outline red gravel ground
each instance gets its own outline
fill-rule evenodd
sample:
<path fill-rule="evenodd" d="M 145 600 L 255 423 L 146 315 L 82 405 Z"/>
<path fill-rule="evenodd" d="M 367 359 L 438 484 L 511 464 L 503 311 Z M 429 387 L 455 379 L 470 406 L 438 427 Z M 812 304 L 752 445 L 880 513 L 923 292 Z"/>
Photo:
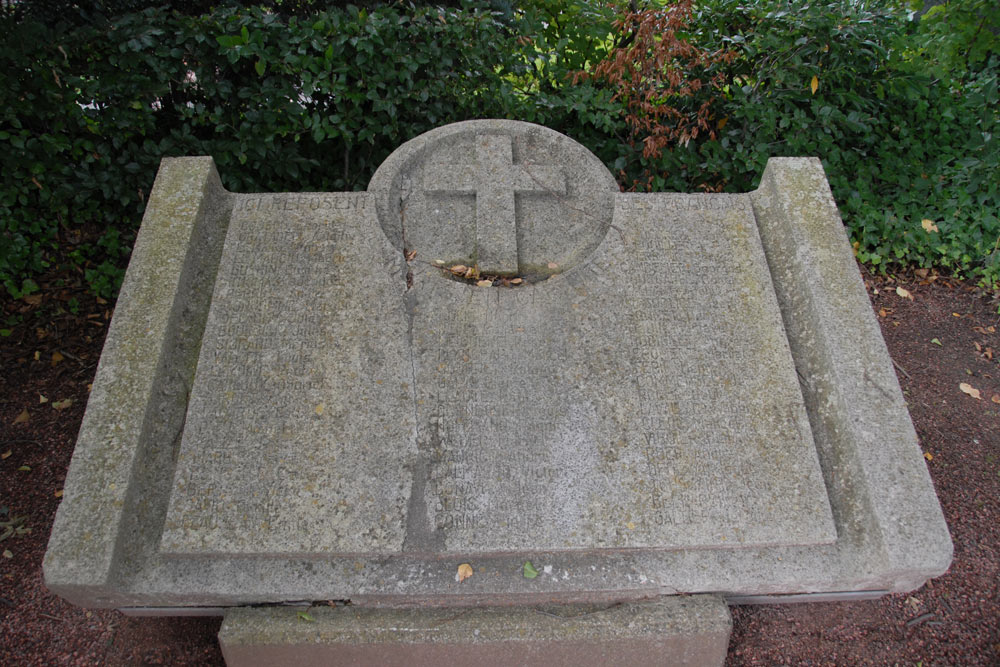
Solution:
<path fill-rule="evenodd" d="M 735 608 L 728 665 L 811 664 L 1000 665 L 1000 344 L 1000 322 L 996 302 L 961 283 L 912 275 L 900 283 L 884 278 L 868 278 L 869 291 L 892 356 L 955 543 L 955 559 L 950 572 L 920 590 L 875 601 Z M 0 325 L 13 331 L 0 342 L 0 536 L 14 529 L 0 544 L 0 665 L 222 665 L 215 638 L 221 620 L 213 618 L 128 618 L 115 611 L 78 609 L 49 593 L 42 584 L 41 562 L 104 336 L 110 307 L 77 289 L 43 286 L 42 293 L 27 301 L 3 302 L 3 317 L 21 316 L 23 323 Z M 959 390 L 962 382 L 979 391 L 978 399 Z"/>

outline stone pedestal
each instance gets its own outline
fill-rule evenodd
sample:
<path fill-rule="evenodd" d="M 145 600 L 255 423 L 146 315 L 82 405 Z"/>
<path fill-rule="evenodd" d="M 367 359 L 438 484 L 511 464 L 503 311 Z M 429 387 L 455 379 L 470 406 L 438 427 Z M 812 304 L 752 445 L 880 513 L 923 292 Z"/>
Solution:
<path fill-rule="evenodd" d="M 486 608 L 414 609 L 371 609 L 340 607 L 234 609 L 227 613 L 219 638 L 228 667 L 372 665 L 409 667 L 415 665 L 442 665 L 572 667 L 587 665 L 664 665 L 700 667 L 723 665 L 732 623 L 725 601 L 715 596 L 688 596 L 624 604 Z"/>

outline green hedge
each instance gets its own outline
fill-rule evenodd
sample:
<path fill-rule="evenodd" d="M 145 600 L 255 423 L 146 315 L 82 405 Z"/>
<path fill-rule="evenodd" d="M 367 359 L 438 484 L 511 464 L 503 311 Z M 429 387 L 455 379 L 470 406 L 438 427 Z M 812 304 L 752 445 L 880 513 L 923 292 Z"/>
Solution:
<path fill-rule="evenodd" d="M 286 20 L 264 10 L 227 8 L 201 16 L 185 16 L 159 8 L 126 15 L 104 24 L 59 30 L 28 21 L 2 27 L 10 36 L 0 50 L 0 88 L 4 110 L 0 135 L 2 178 L 0 185 L 0 277 L 15 297 L 33 288 L 30 278 L 62 261 L 83 269 L 91 286 L 106 297 L 114 292 L 159 161 L 164 156 L 207 154 L 215 156 L 226 186 L 235 190 L 346 190 L 363 188 L 379 163 L 402 141 L 439 125 L 476 116 L 508 115 L 514 100 L 503 74 L 516 66 L 514 36 L 488 11 L 425 8 L 404 13 L 393 8 L 332 10 Z"/>
<path fill-rule="evenodd" d="M 922 44 L 940 38 L 940 24 L 922 31 L 901 13 L 847 0 L 763 0 L 748 7 L 732 0 L 702 0 L 685 38 L 705 50 L 734 49 L 735 60 L 717 65 L 728 84 L 711 99 L 717 139 L 702 135 L 655 158 L 643 158 L 641 145 L 630 145 L 626 116 L 612 89 L 597 81 L 573 85 L 568 77 L 577 67 L 589 68 L 630 37 L 612 30 L 613 10 L 598 0 L 574 3 L 572 13 L 551 0 L 518 3 L 523 11 L 490 12 L 487 7 L 334 9 L 285 16 L 258 8 L 227 7 L 188 15 L 156 8 L 83 24 L 54 26 L 10 16 L 0 19 L 6 39 L 0 43 L 0 279 L 14 298 L 36 289 L 33 279 L 47 272 L 80 271 L 96 294 L 111 296 L 117 289 L 156 169 L 162 156 L 213 154 L 227 187 L 236 191 L 363 189 L 377 165 L 403 141 L 441 124 L 474 117 L 511 117 L 545 124 L 580 140 L 611 167 L 625 187 L 680 191 L 707 190 L 746 191 L 755 187 L 768 156 L 813 155 L 821 157 L 860 259 L 876 267 L 899 264 L 939 267 L 995 283 L 999 274 L 1000 153 L 997 146 L 997 56 L 990 45 L 977 47 L 976 68 L 944 80 Z"/>

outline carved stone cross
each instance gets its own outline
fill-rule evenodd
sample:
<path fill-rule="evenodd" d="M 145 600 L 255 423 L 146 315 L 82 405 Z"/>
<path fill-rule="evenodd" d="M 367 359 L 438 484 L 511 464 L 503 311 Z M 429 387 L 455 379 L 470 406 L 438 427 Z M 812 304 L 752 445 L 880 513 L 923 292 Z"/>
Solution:
<path fill-rule="evenodd" d="M 556 195 L 566 195 L 566 179 L 560 167 L 528 164 L 513 164 L 511 136 L 481 134 L 476 136 L 476 158 L 474 163 L 454 164 L 429 163 L 425 167 L 423 187 L 427 192 L 436 193 L 474 195 L 476 200 L 476 238 L 478 266 L 483 274 L 510 275 L 518 272 L 516 195 L 523 193 L 548 193 Z"/>

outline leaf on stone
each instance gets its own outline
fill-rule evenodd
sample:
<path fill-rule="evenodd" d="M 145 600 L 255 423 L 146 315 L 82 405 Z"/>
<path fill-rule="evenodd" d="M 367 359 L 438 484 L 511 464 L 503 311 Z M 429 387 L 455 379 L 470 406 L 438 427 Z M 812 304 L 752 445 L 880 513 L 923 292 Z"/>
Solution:
<path fill-rule="evenodd" d="M 928 219 L 924 219 L 920 222 L 923 229 L 929 233 L 935 233 L 939 231 L 938 227 L 936 225 L 932 220 Z"/>
<path fill-rule="evenodd" d="M 493 285 L 493 282 L 490 280 L 483 279 L 485 280 L 479 280 L 476 284 L 480 287 L 489 287 Z"/>
<path fill-rule="evenodd" d="M 558 268 L 558 264 L 554 262 L 550 262 L 546 265 L 550 270 L 554 270 Z"/>
<path fill-rule="evenodd" d="M 912 300 L 913 300 L 912 294 L 907 290 L 901 287 L 897 287 L 895 291 L 898 296 Z"/>
<path fill-rule="evenodd" d="M 445 264 L 445 261 L 443 260 L 437 259 L 432 262 L 436 265 L 441 266 Z"/>
<path fill-rule="evenodd" d="M 57 410 L 64 410 L 70 407 L 73 403 L 73 399 L 69 398 L 65 398 L 67 399 L 58 400 L 52 403 L 52 407 Z"/>
<path fill-rule="evenodd" d="M 930 342 L 939 346 L 943 346 L 942 345 L 941 341 L 937 338 L 932 338 Z"/>
<path fill-rule="evenodd" d="M 469 563 L 463 563 L 458 566 L 455 578 L 457 582 L 461 583 L 462 582 L 472 576 L 474 573 L 473 569 Z"/>
<path fill-rule="evenodd" d="M 518 285 L 522 283 L 523 282 L 522 278 L 515 278 L 511 280 L 510 279 L 510 283 L 514 285 Z"/>
<path fill-rule="evenodd" d="M 523 566 L 522 571 L 524 578 L 529 579 L 533 579 L 537 577 L 539 573 L 535 568 L 530 561 L 526 561 Z"/>
<path fill-rule="evenodd" d="M 405 260 L 407 261 L 411 261 L 415 258 L 417 254 L 416 250 L 408 250 L 405 254 Z"/>
<path fill-rule="evenodd" d="M 25 423 L 30 419 L 30 415 L 27 409 L 25 409 L 14 419 L 13 424 Z"/>
<path fill-rule="evenodd" d="M 51 357 L 51 365 L 54 366 L 64 360 L 64 357 L 59 351 L 54 351 Z"/>
<path fill-rule="evenodd" d="M 297 611 L 297 617 L 302 620 L 309 622 L 314 622 L 315 620 L 308 612 L 304 611 Z"/>
<path fill-rule="evenodd" d="M 819 82 L 818 81 L 818 77 L 814 75 L 811 80 L 810 84 L 811 94 L 815 94 L 818 89 Z"/>
<path fill-rule="evenodd" d="M 314 411 L 316 415 L 322 415 L 324 410 L 324 405 L 325 404 L 321 403 L 317 405 L 316 406 L 314 410 Z"/>
<path fill-rule="evenodd" d="M 962 392 L 978 400 L 981 400 L 981 394 L 979 390 L 973 387 L 967 383 L 960 383 L 959 387 Z"/>
<path fill-rule="evenodd" d="M 450 267 L 449 270 L 454 274 L 460 276 L 464 276 L 469 269 L 467 266 L 460 264 Z"/>

